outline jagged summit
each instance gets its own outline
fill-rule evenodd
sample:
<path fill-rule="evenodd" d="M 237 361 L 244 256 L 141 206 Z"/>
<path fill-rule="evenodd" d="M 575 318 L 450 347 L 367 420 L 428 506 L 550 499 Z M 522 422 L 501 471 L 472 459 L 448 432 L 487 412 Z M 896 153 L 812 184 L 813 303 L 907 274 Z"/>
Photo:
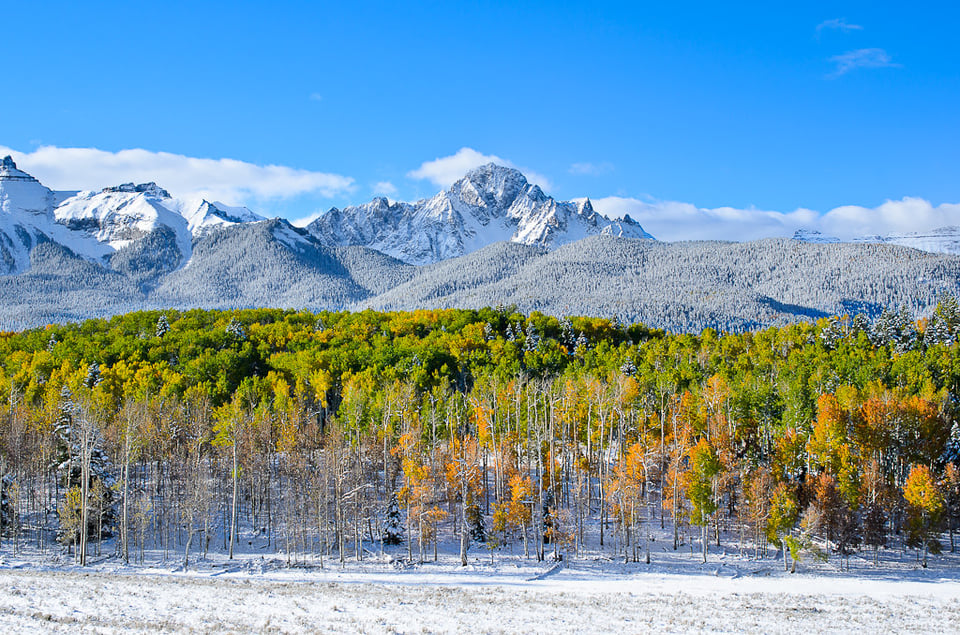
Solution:
<path fill-rule="evenodd" d="M 309 225 L 306 229 L 325 243 L 340 246 L 367 246 L 411 264 L 427 264 L 467 254 L 495 242 L 506 241 L 552 248 L 592 235 L 603 234 L 635 238 L 652 238 L 636 222 L 611 220 L 596 212 L 589 200 L 578 202 L 561 202 L 549 196 L 537 185 L 530 183 L 520 171 L 509 167 L 490 163 L 469 171 L 447 189 L 430 198 L 411 203 L 391 202 L 381 196 L 364 205 L 332 209 Z"/>
<path fill-rule="evenodd" d="M 530 185 L 524 175 L 518 170 L 493 163 L 489 163 L 469 171 L 466 175 L 454 183 L 449 191 L 459 194 L 464 201 L 474 204 L 500 208 L 508 208 Z M 533 185 L 536 189 L 537 198 L 544 196 L 538 187 Z"/>
<path fill-rule="evenodd" d="M 11 156 L 7 155 L 0 162 L 0 180 L 9 181 L 19 181 L 39 183 L 37 179 L 23 171 L 19 169 Z"/>

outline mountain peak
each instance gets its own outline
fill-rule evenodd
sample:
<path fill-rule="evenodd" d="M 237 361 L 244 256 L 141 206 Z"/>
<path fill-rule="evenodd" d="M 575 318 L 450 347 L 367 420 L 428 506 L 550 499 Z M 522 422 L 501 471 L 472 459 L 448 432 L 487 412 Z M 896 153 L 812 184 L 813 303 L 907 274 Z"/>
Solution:
<path fill-rule="evenodd" d="M 594 208 L 589 198 L 585 198 L 578 202 L 578 213 L 586 217 L 592 217 L 596 213 Z"/>
<path fill-rule="evenodd" d="M 22 181 L 39 183 L 34 177 L 19 169 L 11 156 L 7 154 L 0 163 L 0 180 L 9 181 Z"/>
<path fill-rule="evenodd" d="M 468 171 L 457 183 L 469 182 L 482 191 L 489 191 L 509 189 L 518 192 L 528 185 L 526 177 L 517 169 L 493 163 L 489 163 Z"/>
<path fill-rule="evenodd" d="M 462 200 L 473 206 L 483 207 L 488 209 L 499 208 L 506 209 L 523 193 L 530 187 L 524 175 L 518 170 L 493 163 L 489 163 L 468 171 L 465 176 L 456 181 L 447 192 L 452 198 Z"/>
<path fill-rule="evenodd" d="M 652 238 L 636 222 L 611 220 L 596 212 L 589 200 L 566 202 L 553 199 L 515 168 L 493 163 L 488 163 L 470 170 L 447 189 L 430 198 L 412 203 L 391 204 L 381 197 L 363 205 L 331 210 L 308 225 L 307 230 L 327 245 L 358 245 L 372 248 L 410 264 L 425 264 L 463 255 L 495 242 L 508 241 L 549 248 L 557 247 L 589 235 L 603 234 L 634 238 Z"/>
<path fill-rule="evenodd" d="M 472 169 L 467 172 L 463 178 L 471 180 L 494 178 L 514 178 L 522 180 L 526 182 L 525 176 L 518 169 L 491 162 Z"/>
<path fill-rule="evenodd" d="M 114 193 L 143 193 L 151 196 L 155 196 L 161 198 L 171 198 L 170 194 L 164 189 L 158 186 L 155 182 L 151 182 L 139 184 L 136 184 L 132 183 L 124 183 L 117 186 L 107 187 L 101 191 L 105 193 L 111 192 Z"/>

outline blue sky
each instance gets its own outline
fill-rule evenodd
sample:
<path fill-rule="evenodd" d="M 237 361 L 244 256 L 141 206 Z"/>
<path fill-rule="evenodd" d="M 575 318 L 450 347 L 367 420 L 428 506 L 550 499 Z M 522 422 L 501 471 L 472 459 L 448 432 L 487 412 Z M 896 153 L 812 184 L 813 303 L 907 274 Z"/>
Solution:
<path fill-rule="evenodd" d="M 612 213 L 632 212 L 672 239 L 697 216 L 683 215 L 683 209 L 714 210 L 715 237 L 755 237 L 744 224 L 779 214 L 766 234 L 804 224 L 843 233 L 857 228 L 816 223 L 831 210 L 849 205 L 881 215 L 886 202 L 925 202 L 929 222 L 953 221 L 960 198 L 960 56 L 954 39 L 960 11 L 953 3 L 833 2 L 782 8 L 783 3 L 587 3 L 318 3 L 312 2 L 74 3 L 12 3 L 4 7 L 4 86 L 0 102 L 0 146 L 14 152 L 22 167 L 57 188 L 91 188 L 150 175 L 177 194 L 199 191 L 291 219 L 383 194 L 406 200 L 432 195 L 460 168 L 492 156 L 524 169 L 559 199 L 591 196 Z M 882 223 L 858 211 L 865 230 L 897 229 L 915 214 L 898 208 Z M 741 223 L 722 226 L 724 208 Z"/>

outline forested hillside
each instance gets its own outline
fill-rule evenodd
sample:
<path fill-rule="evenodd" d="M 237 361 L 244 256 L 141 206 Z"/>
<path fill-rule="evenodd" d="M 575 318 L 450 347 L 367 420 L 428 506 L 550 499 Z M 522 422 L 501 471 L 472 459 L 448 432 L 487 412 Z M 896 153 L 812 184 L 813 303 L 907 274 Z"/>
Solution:
<path fill-rule="evenodd" d="M 906 311 L 887 311 L 871 322 L 860 315 L 735 334 L 675 334 L 606 319 L 519 313 L 513 308 L 400 312 L 318 313 L 276 310 L 148 312 L 0 335 L 2 417 L 0 427 L 0 532 L 4 549 L 72 550 L 81 562 L 106 542 L 124 560 L 137 560 L 148 547 L 189 560 L 217 547 L 232 554 L 240 528 L 256 532 L 290 557 L 363 558 L 365 543 L 403 545 L 409 559 L 433 558 L 440 536 L 457 536 L 462 552 L 516 547 L 532 558 L 578 556 L 589 538 L 612 558 L 643 560 L 653 526 L 672 530 L 674 549 L 693 536 L 706 559 L 708 543 L 735 542 L 762 555 L 771 545 L 782 552 L 785 567 L 810 557 L 840 557 L 906 546 L 924 563 L 942 549 L 952 549 L 960 515 L 960 427 L 956 423 L 960 382 L 960 308 L 947 297 L 928 320 L 913 322 Z"/>
<path fill-rule="evenodd" d="M 674 331 L 698 332 L 704 329 L 745 330 L 848 313 L 864 313 L 875 318 L 886 305 L 905 306 L 917 315 L 928 315 L 942 295 L 960 293 L 960 257 L 926 253 L 893 245 L 851 244 L 817 244 L 785 239 L 771 239 L 742 243 L 702 241 L 667 243 L 596 235 L 547 253 L 520 245 L 496 244 L 460 258 L 419 268 L 408 281 L 381 295 L 354 303 L 353 308 L 408 310 L 416 308 L 476 308 L 483 305 L 514 304 L 524 311 L 538 311 L 557 316 L 572 314 L 616 316 L 623 321 L 638 321 Z"/>
<path fill-rule="evenodd" d="M 541 247 L 501 241 L 455 259 L 414 267 L 367 247 L 330 247 L 285 221 L 276 219 L 208 229 L 195 239 L 186 264 L 171 255 L 171 238 L 161 230 L 112 254 L 109 267 L 86 259 L 55 243 L 41 241 L 30 253 L 30 270 L 0 278 L 0 328 L 12 330 L 113 315 L 137 310 L 240 309 L 255 307 L 307 310 L 403 310 L 455 308 L 472 309 L 503 304 L 558 317 L 573 314 L 602 316 L 628 322 L 640 321 L 658 328 L 695 333 L 705 328 L 742 331 L 847 313 L 877 317 L 885 305 L 906 307 L 915 316 L 928 317 L 941 296 L 960 294 L 960 255 L 926 253 L 897 245 L 808 243 L 794 240 L 764 240 L 745 243 L 703 242 L 668 243 L 598 235 L 548 251 Z"/>

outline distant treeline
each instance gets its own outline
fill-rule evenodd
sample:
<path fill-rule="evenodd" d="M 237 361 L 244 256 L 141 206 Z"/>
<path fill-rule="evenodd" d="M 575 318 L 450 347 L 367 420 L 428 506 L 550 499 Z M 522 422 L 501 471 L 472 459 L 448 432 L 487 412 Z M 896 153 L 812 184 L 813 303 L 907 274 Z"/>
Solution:
<path fill-rule="evenodd" d="M 217 545 L 233 553 L 238 533 L 254 531 L 290 557 L 363 557 L 364 543 L 403 544 L 410 558 L 432 557 L 441 531 L 460 537 L 464 563 L 471 544 L 492 550 L 515 544 L 532 557 L 580 553 L 588 533 L 610 553 L 631 560 L 643 559 L 654 524 L 672 528 L 674 549 L 696 531 L 706 559 L 708 541 L 734 540 L 760 553 L 775 545 L 789 561 L 894 546 L 915 547 L 918 558 L 950 548 L 960 517 L 960 427 L 956 423 L 960 390 L 960 307 L 947 297 L 929 319 L 916 322 L 904 311 L 886 311 L 872 321 L 858 315 L 735 334 L 675 334 L 609 319 L 522 314 L 511 308 L 399 312 L 153 311 L 0 335 L 2 418 L 0 422 L 0 532 L 4 548 L 72 549 L 81 562 L 113 535 L 117 555 L 130 560 L 152 547 L 189 557 Z"/>

